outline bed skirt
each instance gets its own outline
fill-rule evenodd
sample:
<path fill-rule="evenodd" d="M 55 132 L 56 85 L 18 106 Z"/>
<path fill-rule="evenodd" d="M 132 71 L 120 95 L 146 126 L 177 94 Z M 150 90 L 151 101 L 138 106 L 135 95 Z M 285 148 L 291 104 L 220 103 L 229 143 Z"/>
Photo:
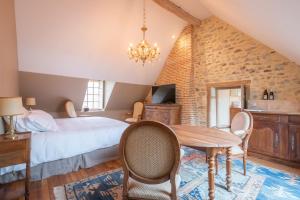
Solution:
<path fill-rule="evenodd" d="M 91 152 L 64 159 L 49 162 L 40 164 L 31 168 L 31 180 L 34 181 L 43 179 L 47 178 L 51 176 L 65 174 L 73 171 L 77 171 L 82 168 L 89 168 L 101 163 L 103 163 L 112 160 L 118 159 L 119 157 L 118 145 L 107 148 L 99 149 Z M 25 170 L 20 171 L 8 173 L 0 176 L 0 184 L 12 182 L 21 179 L 25 178 Z"/>

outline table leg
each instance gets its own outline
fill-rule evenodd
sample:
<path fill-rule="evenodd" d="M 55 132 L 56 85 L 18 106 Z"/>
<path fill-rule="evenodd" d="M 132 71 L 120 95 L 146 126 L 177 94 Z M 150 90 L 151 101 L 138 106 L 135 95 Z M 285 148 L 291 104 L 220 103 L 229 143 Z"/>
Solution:
<path fill-rule="evenodd" d="M 209 148 L 207 149 L 208 159 L 208 184 L 209 198 L 210 200 L 214 200 L 215 196 L 215 177 L 214 179 L 215 160 L 216 152 L 217 152 L 216 148 Z"/>
<path fill-rule="evenodd" d="M 231 148 L 227 148 L 226 151 L 226 158 L 227 156 L 226 161 L 226 183 L 227 189 L 230 193 L 231 191 L 231 186 L 232 182 L 231 173 L 231 157 L 232 153 Z"/>

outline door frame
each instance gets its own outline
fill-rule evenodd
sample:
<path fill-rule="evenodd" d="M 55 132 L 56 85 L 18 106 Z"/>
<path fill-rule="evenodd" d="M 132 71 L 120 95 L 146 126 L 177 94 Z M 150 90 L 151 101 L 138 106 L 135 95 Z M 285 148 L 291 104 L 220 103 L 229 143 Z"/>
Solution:
<path fill-rule="evenodd" d="M 218 83 L 208 83 L 207 86 L 207 126 L 211 125 L 210 124 L 210 106 L 211 92 L 211 88 L 220 89 L 228 89 L 237 88 L 241 88 L 241 99 L 242 97 L 241 106 L 241 110 L 243 110 L 245 106 L 245 88 L 246 86 L 250 86 L 251 82 L 251 80 L 243 80 L 239 81 L 224 82 Z M 217 99 L 216 100 L 217 102 Z"/>

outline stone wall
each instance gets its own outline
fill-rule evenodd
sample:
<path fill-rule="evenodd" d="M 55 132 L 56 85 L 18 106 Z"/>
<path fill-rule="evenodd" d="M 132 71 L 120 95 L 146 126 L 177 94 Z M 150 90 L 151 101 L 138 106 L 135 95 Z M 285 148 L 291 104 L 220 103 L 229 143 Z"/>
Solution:
<path fill-rule="evenodd" d="M 251 80 L 250 91 L 250 100 L 261 100 L 264 89 L 271 89 L 275 91 L 275 96 L 277 100 L 291 102 L 299 104 L 300 100 L 300 66 L 289 60 L 278 53 L 219 19 L 215 17 L 207 18 L 200 26 L 191 27 L 191 26 L 186 27 L 182 34 L 178 39 L 157 81 L 158 84 L 170 82 L 176 83 L 178 87 L 178 103 L 183 104 L 183 123 L 196 123 L 207 124 L 207 83 L 216 83 L 245 80 Z"/>

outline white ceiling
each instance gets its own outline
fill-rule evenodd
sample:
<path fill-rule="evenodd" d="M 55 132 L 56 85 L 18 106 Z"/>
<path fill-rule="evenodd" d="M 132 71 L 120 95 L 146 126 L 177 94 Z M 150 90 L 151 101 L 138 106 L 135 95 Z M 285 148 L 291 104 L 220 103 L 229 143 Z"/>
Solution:
<path fill-rule="evenodd" d="M 19 70 L 26 71 L 80 77 L 95 79 L 101 79 L 134 83 L 153 84 L 159 73 L 175 41 L 171 36 L 178 36 L 186 23 L 174 15 L 149 0 L 147 10 L 148 27 L 147 38 L 152 43 L 157 42 L 161 49 L 161 55 L 158 61 L 144 67 L 129 60 L 126 53 L 129 42 L 136 44 L 141 38 L 140 26 L 141 26 L 142 0 L 28 0 L 15 0 L 18 44 Z M 204 19 L 212 15 L 216 16 L 294 61 L 300 64 L 300 23 L 299 0 L 171 0 L 176 4 L 200 19 Z"/>
<path fill-rule="evenodd" d="M 189 13 L 193 16 L 196 17 L 201 20 L 211 16 L 212 15 L 210 11 L 200 2 L 202 1 L 196 0 L 170 0 L 178 6 L 180 7 Z"/>
<path fill-rule="evenodd" d="M 202 4 L 201 9 L 204 7 L 214 15 L 225 21 L 240 30 L 273 49 L 300 65 L 300 0 L 195 0 L 194 3 L 195 8 L 200 3 Z M 189 10 L 194 13 L 194 8 Z"/>
<path fill-rule="evenodd" d="M 146 37 L 150 43 L 157 42 L 161 50 L 161 55 L 158 61 L 152 64 L 148 64 L 144 67 L 128 59 L 127 50 L 129 43 L 137 44 L 142 38 L 142 32 L 139 30 L 142 25 L 142 0 L 41 0 L 15 0 L 17 32 L 18 50 L 19 70 L 23 71 L 79 77 L 94 79 L 98 79 L 145 84 L 153 84 L 157 77 L 175 41 L 172 37 L 172 35 L 178 36 L 187 23 L 162 8 L 150 0 L 147 1 L 147 24 L 149 29 Z"/>

